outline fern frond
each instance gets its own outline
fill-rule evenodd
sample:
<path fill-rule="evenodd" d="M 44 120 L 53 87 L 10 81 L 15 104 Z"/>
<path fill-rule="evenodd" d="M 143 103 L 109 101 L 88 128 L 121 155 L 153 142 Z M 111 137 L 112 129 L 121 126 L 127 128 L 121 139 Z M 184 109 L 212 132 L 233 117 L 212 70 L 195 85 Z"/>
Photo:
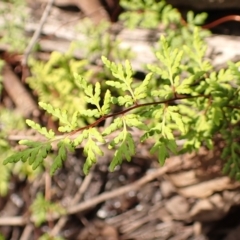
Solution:
<path fill-rule="evenodd" d="M 27 125 L 31 127 L 33 129 L 37 131 L 41 134 L 45 136 L 47 138 L 51 139 L 55 136 L 55 132 L 54 134 L 53 130 L 50 129 L 49 131 L 45 128 L 47 127 L 42 127 L 37 123 L 34 122 L 34 121 L 27 119 L 26 121 Z"/>
<path fill-rule="evenodd" d="M 103 136 L 109 135 L 110 134 L 118 129 L 121 129 L 123 126 L 123 120 L 121 118 L 117 118 L 113 120 L 115 121 L 112 123 L 107 127 L 106 127 L 102 133 Z"/>
<path fill-rule="evenodd" d="M 160 41 L 161 47 L 160 51 L 156 52 L 156 56 L 157 58 L 160 62 L 162 66 L 163 67 L 148 65 L 148 68 L 153 72 L 159 75 L 163 79 L 164 79 L 166 83 L 171 85 L 172 86 L 177 85 L 179 82 L 179 76 L 181 69 L 181 64 L 183 53 L 183 51 L 178 49 L 173 49 L 170 47 L 168 42 L 164 36 L 161 36 L 161 40 Z"/>
<path fill-rule="evenodd" d="M 164 165 L 166 159 L 170 156 L 169 153 L 170 152 L 177 154 L 177 145 L 174 139 L 167 139 L 162 137 L 154 144 L 155 145 L 151 148 L 150 153 L 154 154 L 153 153 L 157 152 L 158 159 L 160 164 L 163 165 Z"/>
<path fill-rule="evenodd" d="M 19 161 L 25 162 L 28 161 L 29 165 L 31 165 L 33 170 L 35 170 L 38 166 L 42 164 L 44 159 L 45 159 L 51 150 L 52 148 L 51 144 L 47 142 L 43 144 L 38 142 L 30 141 L 23 141 L 19 143 L 27 146 L 30 147 L 19 152 L 17 152 L 12 155 L 8 157 L 4 160 L 3 164 L 14 163 L 18 162 Z"/>
<path fill-rule="evenodd" d="M 110 143 L 109 147 L 110 149 L 116 146 L 117 146 L 117 149 L 111 162 L 110 167 L 110 171 L 113 171 L 118 164 L 119 166 L 122 162 L 124 158 L 125 159 L 128 161 L 130 161 L 132 156 L 134 156 L 135 152 L 135 143 L 132 136 L 129 132 L 125 131 L 124 131 L 120 133 L 118 137 L 117 137 Z"/>
<path fill-rule="evenodd" d="M 135 127 L 141 130 L 143 130 L 147 131 L 148 129 L 147 125 L 145 124 L 141 121 L 141 117 L 139 115 L 135 114 L 129 114 L 126 116 L 124 116 L 124 120 L 125 120 L 127 126 L 130 127 Z"/>
<path fill-rule="evenodd" d="M 152 80 L 153 73 L 148 73 L 143 81 L 139 86 L 135 88 L 134 93 L 135 99 L 138 100 L 146 98 L 149 90 L 149 85 L 151 78 Z"/>
<path fill-rule="evenodd" d="M 62 110 L 58 108 L 54 108 L 51 104 L 47 104 L 42 102 L 39 102 L 39 106 L 41 107 L 50 114 L 55 117 L 59 119 L 60 123 L 64 124 L 66 126 L 60 126 L 58 130 L 61 132 L 69 132 L 74 130 L 78 125 L 78 124 L 77 120 L 80 114 L 78 111 L 75 111 L 72 116 L 71 121 L 68 113 L 66 110 Z"/>
<path fill-rule="evenodd" d="M 133 71 L 130 63 L 129 60 L 126 60 L 125 63 L 125 70 L 122 64 L 117 64 L 108 60 L 106 57 L 102 56 L 102 60 L 105 66 L 110 70 L 112 74 L 116 79 L 116 81 L 106 81 L 107 86 L 108 85 L 124 91 L 129 91 L 130 94 L 133 99 L 135 99 L 134 93 L 131 84 L 132 86 L 133 81 L 132 74 L 133 76 Z"/>
<path fill-rule="evenodd" d="M 84 147 L 84 153 L 87 157 L 84 165 L 83 170 L 85 174 L 88 174 L 89 170 L 92 166 L 92 165 L 96 163 L 97 159 L 97 155 L 102 156 L 105 154 L 103 152 L 98 145 L 93 139 L 93 137 L 101 141 L 102 142 L 104 142 L 104 140 L 96 129 L 95 130 L 94 128 L 89 130 L 90 132 L 86 145 Z"/>
<path fill-rule="evenodd" d="M 70 139 L 66 138 L 60 141 L 59 140 L 58 146 L 58 150 L 56 158 L 54 160 L 53 164 L 51 166 L 50 170 L 50 174 L 53 175 L 56 171 L 58 169 L 62 167 L 64 161 L 66 160 L 67 156 L 67 150 L 70 150 L 72 152 L 75 150 L 73 146 L 74 145 L 73 142 L 70 141 Z"/>
<path fill-rule="evenodd" d="M 127 95 L 126 96 L 112 97 L 112 103 L 117 104 L 120 106 L 130 107 L 131 106 L 135 103 L 135 101 L 131 96 Z"/>
<path fill-rule="evenodd" d="M 101 115 L 103 116 L 109 114 L 109 113 L 111 110 L 111 93 L 107 88 L 106 94 L 105 92 L 104 100 L 103 104 L 101 108 Z"/>
<path fill-rule="evenodd" d="M 73 140 L 73 146 L 76 147 L 81 144 L 83 140 L 88 138 L 89 132 L 89 130 L 85 129 L 80 133 L 79 133 L 77 137 Z"/>

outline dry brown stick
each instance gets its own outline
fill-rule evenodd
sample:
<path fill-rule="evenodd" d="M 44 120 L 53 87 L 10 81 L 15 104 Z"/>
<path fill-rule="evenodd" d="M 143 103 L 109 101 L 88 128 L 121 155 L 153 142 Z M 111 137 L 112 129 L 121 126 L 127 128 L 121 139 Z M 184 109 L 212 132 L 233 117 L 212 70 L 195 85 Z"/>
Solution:
<path fill-rule="evenodd" d="M 34 34 L 31 39 L 31 40 L 28 45 L 24 53 L 24 55 L 22 60 L 22 64 L 23 66 L 27 66 L 28 60 L 28 58 L 34 45 L 38 39 L 41 33 L 43 26 L 46 21 L 51 9 L 53 5 L 55 0 L 48 0 L 48 3 L 43 13 L 38 27 L 34 33 Z"/>
<path fill-rule="evenodd" d="M 18 111 L 25 117 L 27 117 L 27 118 L 32 115 L 37 116 L 39 115 L 39 112 L 38 107 L 31 96 L 20 81 L 18 77 L 14 73 L 11 69 L 11 67 L 7 64 L 6 63 L 3 69 L 3 84 L 4 88 L 16 106 Z"/>
<path fill-rule="evenodd" d="M 30 223 L 25 226 L 27 227 L 25 227 L 23 232 L 20 238 L 20 240 L 29 240 L 30 238 L 30 236 L 33 230 L 33 225 Z"/>
<path fill-rule="evenodd" d="M 93 167 L 90 172 L 85 178 L 79 189 L 79 190 L 76 194 L 71 202 L 72 204 L 76 204 L 81 200 L 83 195 L 91 182 L 91 181 L 93 177 L 94 167 Z"/>
<path fill-rule="evenodd" d="M 0 220 L 0 226 L 23 226 L 27 224 L 27 218 L 23 216 L 12 216 L 14 217 L 10 216 L 12 217 L 1 217 Z"/>
<path fill-rule="evenodd" d="M 85 178 L 82 183 L 81 186 L 70 203 L 70 205 L 74 205 L 78 203 L 81 200 L 84 193 L 88 187 L 91 182 L 93 175 L 94 168 L 92 168 L 90 172 Z M 68 218 L 67 216 L 62 216 L 52 230 L 50 234 L 52 235 L 50 236 L 56 236 L 58 234 L 65 224 L 67 222 Z"/>

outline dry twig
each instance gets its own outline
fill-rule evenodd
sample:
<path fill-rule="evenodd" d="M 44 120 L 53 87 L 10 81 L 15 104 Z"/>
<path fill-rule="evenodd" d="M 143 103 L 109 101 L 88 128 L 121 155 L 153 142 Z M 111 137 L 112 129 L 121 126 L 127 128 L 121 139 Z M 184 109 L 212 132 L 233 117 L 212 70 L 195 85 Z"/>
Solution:
<path fill-rule="evenodd" d="M 39 37 L 41 33 L 44 23 L 45 23 L 50 12 L 55 0 L 49 0 L 47 5 L 42 16 L 38 27 L 34 33 L 34 34 L 25 51 L 24 54 L 22 61 L 22 65 L 25 66 L 27 66 L 28 60 L 28 58 L 34 45 Z"/>
<path fill-rule="evenodd" d="M 85 178 L 81 185 L 81 186 L 70 203 L 70 205 L 74 205 L 78 203 L 81 200 L 84 193 L 88 187 L 91 182 L 93 175 L 94 168 L 92 168 L 90 172 Z M 50 236 L 56 236 L 60 231 L 66 223 L 68 219 L 68 217 L 66 216 L 62 216 L 52 230 L 50 234 L 52 235 Z"/>

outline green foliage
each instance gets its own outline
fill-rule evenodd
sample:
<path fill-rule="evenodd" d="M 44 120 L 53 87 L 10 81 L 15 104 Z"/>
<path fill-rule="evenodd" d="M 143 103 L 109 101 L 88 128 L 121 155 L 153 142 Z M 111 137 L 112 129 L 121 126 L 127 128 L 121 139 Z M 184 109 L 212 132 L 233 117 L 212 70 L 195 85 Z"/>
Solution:
<path fill-rule="evenodd" d="M 124 24 L 130 28 L 142 27 L 143 28 L 157 28 L 160 23 L 167 25 L 171 23 L 180 22 L 180 15 L 177 11 L 177 10 L 173 8 L 164 1 L 147 0 L 140 1 L 136 0 L 132 1 L 133 0 L 120 0 L 120 4 L 126 11 L 120 15 L 120 19 L 124 21 Z"/>
<path fill-rule="evenodd" d="M 30 208 L 32 213 L 32 217 L 35 224 L 38 227 L 47 220 L 47 215 L 57 213 L 62 215 L 65 214 L 65 211 L 63 207 L 56 203 L 53 203 L 45 199 L 42 193 L 38 193 L 37 197 L 36 198 Z"/>
<path fill-rule="evenodd" d="M 105 155 L 100 146 L 108 143 L 108 148 L 115 152 L 110 167 L 111 171 L 124 160 L 130 161 L 137 149 L 132 130 L 137 129 L 142 132 L 141 142 L 151 138 L 155 141 L 149 152 L 157 155 L 161 166 L 171 154 L 177 154 L 199 150 L 200 146 L 214 147 L 214 139 L 220 132 L 226 144 L 223 150 L 223 157 L 228 160 L 224 170 L 234 176 L 239 177 L 238 150 L 237 137 L 239 133 L 237 126 L 240 119 L 238 107 L 239 97 L 239 83 L 240 79 L 239 68 L 240 63 L 234 64 L 230 62 L 228 69 L 215 72 L 210 62 L 204 58 L 206 47 L 199 33 L 199 29 L 195 28 L 193 32 L 191 45 L 185 45 L 180 49 L 173 47 L 165 36 L 160 39 L 161 47 L 156 53 L 157 62 L 148 66 L 149 72 L 142 82 L 136 82 L 133 77 L 133 71 L 130 63 L 127 59 L 124 64 L 116 63 L 102 56 L 103 64 L 113 76 L 113 80 L 106 80 L 105 84 L 112 88 L 103 91 L 102 84 L 98 82 L 92 83 L 83 76 L 72 72 L 73 82 L 82 93 L 81 98 L 85 103 L 90 104 L 90 108 L 76 110 L 72 113 L 62 108 L 55 108 L 52 104 L 40 102 L 39 105 L 51 115 L 59 120 L 60 124 L 59 130 L 65 134 L 57 137 L 53 132 L 27 119 L 28 125 L 46 137 L 45 143 L 22 140 L 19 144 L 25 144 L 27 148 L 6 158 L 4 163 L 16 162 L 20 160 L 32 165 L 33 169 L 42 164 L 45 159 L 52 149 L 52 143 L 57 141 L 57 154 L 50 170 L 51 174 L 61 167 L 67 156 L 67 151 L 73 151 L 77 146 L 82 145 L 86 160 L 84 166 L 84 173 L 87 174 L 92 165 L 97 162 L 97 157 Z M 102 131 L 96 127 L 109 117 L 113 117 L 113 122 Z M 81 123 L 83 119 L 93 119 L 97 119 L 84 127 Z M 177 144 L 177 139 L 184 139 L 185 143 L 181 150 Z M 117 113 L 110 113 L 117 105 L 123 109 Z"/>
<path fill-rule="evenodd" d="M 239 98 L 240 72 L 239 74 L 240 63 L 229 63 L 229 67 L 225 70 L 215 71 L 211 63 L 205 57 L 207 46 L 202 39 L 210 33 L 195 26 L 204 23 L 207 16 L 205 13 L 194 15 L 192 11 L 187 13 L 187 24 L 184 24 L 178 11 L 163 1 L 135 1 L 123 0 L 119 3 L 126 10 L 120 17 L 128 27 L 162 28 L 166 34 L 160 38 L 154 49 L 156 56 L 156 63 L 146 66 L 147 73 L 143 81 L 136 81 L 130 60 L 131 56 L 128 52 L 119 48 L 119 42 L 114 41 L 108 33 L 109 25 L 101 23 L 98 28 L 93 28 L 87 21 L 83 30 L 91 38 L 84 48 L 86 57 L 90 61 L 73 59 L 73 53 L 79 43 L 73 44 L 67 53 L 53 52 L 48 62 L 32 61 L 32 76 L 26 80 L 39 98 L 39 106 L 49 114 L 53 119 L 58 121 L 60 135 L 30 120 L 26 121 L 27 125 L 45 137 L 44 141 L 21 140 L 19 144 L 24 146 L 21 151 L 5 155 L 4 164 L 21 162 L 30 166 L 34 169 L 44 165 L 44 160 L 55 151 L 55 157 L 50 168 L 50 173 L 54 174 L 63 164 L 69 153 L 81 146 L 86 157 L 83 170 L 86 175 L 92 166 L 104 152 L 102 146 L 107 145 L 110 150 L 114 152 L 110 168 L 111 172 L 124 160 L 130 161 L 135 154 L 137 145 L 134 135 L 135 131 L 141 132 L 140 142 L 154 140 L 149 153 L 155 154 L 162 166 L 169 156 L 198 150 L 202 146 L 212 149 L 216 146 L 215 139 L 220 137 L 223 142 L 222 158 L 227 162 L 223 171 L 240 180 L 239 148 L 238 143 L 240 114 L 238 106 Z M 89 62 L 97 63 L 104 68 L 97 72 L 89 71 Z M 8 165 L 4 166 L 5 171 L 4 180 L 9 178 Z M 9 148 L 7 141 L 1 141 L 0 146 Z M 108 119 L 112 119 L 109 125 L 99 129 Z M 177 145 L 178 140 L 184 140 L 183 147 Z M 39 197 L 37 201 L 39 205 L 44 200 Z M 39 224 L 45 220 L 41 214 Z M 6 195 L 6 183 L 2 189 Z M 101 55 L 102 64 L 97 61 Z"/>
<path fill-rule="evenodd" d="M 46 233 L 40 237 L 39 240 L 64 240 L 64 238 L 57 236 L 58 237 L 54 237 L 47 233 Z"/>
<path fill-rule="evenodd" d="M 23 0 L 9 0 L 7 1 L 2 1 L 6 4 L 2 4 L 0 8 L 0 14 L 4 21 L 2 25 L 0 25 L 0 29 L 1 35 L 0 42 L 6 44 L 9 48 L 10 52 L 11 51 L 23 52 L 27 45 L 27 39 L 24 32 L 25 25 L 27 17 L 26 8 L 26 2 Z"/>
<path fill-rule="evenodd" d="M 85 109 L 87 104 L 84 98 L 84 95 L 82 91 L 81 85 L 75 81 L 74 74 L 79 74 L 87 80 L 89 80 L 93 73 L 87 69 L 88 63 L 86 60 L 78 61 L 73 58 L 73 52 L 76 46 L 72 45 L 68 52 L 64 54 L 57 52 L 52 52 L 49 61 L 46 63 L 39 61 L 33 61 L 31 62 L 33 76 L 28 78 L 27 81 L 32 89 L 35 91 L 38 96 L 40 102 L 50 103 L 54 109 L 58 108 L 62 111 L 67 111 L 69 115 L 75 115 L 75 119 L 77 114 L 77 113 Z M 61 120 L 65 123 L 65 121 L 71 121 L 68 119 L 64 119 L 64 114 L 56 111 L 54 115 L 57 119 L 59 114 L 62 114 Z M 78 117 L 78 123 L 80 126 L 81 122 Z M 71 123 L 69 123 L 69 132 L 71 128 Z M 41 105 L 42 108 L 46 107 L 45 105 Z M 53 110 L 49 109 L 50 113 Z"/>

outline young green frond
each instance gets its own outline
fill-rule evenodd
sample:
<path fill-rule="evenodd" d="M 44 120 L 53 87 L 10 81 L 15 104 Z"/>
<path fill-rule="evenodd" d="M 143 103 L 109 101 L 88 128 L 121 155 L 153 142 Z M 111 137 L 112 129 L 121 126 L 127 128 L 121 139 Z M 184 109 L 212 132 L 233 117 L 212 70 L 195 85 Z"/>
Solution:
<path fill-rule="evenodd" d="M 27 125 L 31 127 L 33 129 L 37 131 L 41 134 L 45 136 L 45 137 L 50 139 L 54 138 L 55 134 L 53 131 L 53 130 L 50 129 L 49 131 L 45 128 L 47 127 L 42 127 L 37 123 L 34 122 L 34 121 L 27 119 L 26 121 Z"/>
<path fill-rule="evenodd" d="M 149 89 L 150 80 L 152 79 L 153 75 L 153 73 L 148 73 L 143 81 L 139 86 L 134 89 L 134 95 L 136 100 L 138 100 L 146 98 L 149 90 L 148 87 Z"/>
<path fill-rule="evenodd" d="M 171 121 L 175 123 L 175 126 L 172 126 L 172 128 L 179 129 L 182 134 L 185 134 L 186 130 L 185 129 L 185 125 L 182 118 L 181 113 L 180 115 L 178 106 L 168 106 L 166 112 L 165 110 L 165 115 L 166 119 L 170 122 Z"/>
<path fill-rule="evenodd" d="M 95 89 L 92 84 L 88 84 L 86 88 L 83 88 L 83 89 L 85 93 L 85 98 L 87 102 L 91 104 L 96 106 L 99 111 L 100 111 L 100 104 L 99 106 L 100 101 L 101 87 L 99 82 L 96 82 L 95 87 Z M 93 90 L 94 88 L 94 92 Z"/>
<path fill-rule="evenodd" d="M 121 164 L 122 162 L 122 160 L 127 159 L 125 160 L 130 161 L 132 156 L 134 156 L 135 152 L 135 143 L 131 134 L 128 132 L 124 130 L 124 131 L 120 133 L 118 137 L 117 137 L 110 143 L 109 147 L 111 148 L 117 146 L 117 149 L 111 162 L 110 167 L 110 171 L 114 171 L 114 170 L 116 166 Z"/>
<path fill-rule="evenodd" d="M 93 140 L 92 135 L 91 137 L 89 133 L 89 136 L 86 144 L 84 147 L 84 154 L 87 156 L 83 169 L 84 174 L 88 174 L 89 171 L 92 166 L 96 163 L 97 159 L 97 155 L 102 156 L 104 155 L 103 151 L 100 148 L 97 143 Z M 91 130 L 91 133 L 94 134 L 94 137 L 101 141 L 104 141 L 98 133 L 96 135 L 96 128 L 95 130 Z"/>
<path fill-rule="evenodd" d="M 132 87 L 133 79 L 132 77 L 133 73 L 132 67 L 128 59 L 125 62 L 125 69 L 122 64 L 115 64 L 115 63 L 110 61 L 105 57 L 102 56 L 102 60 L 106 67 L 110 70 L 112 74 L 116 79 L 117 80 L 111 81 L 106 81 L 107 86 L 108 85 L 124 91 L 129 91 L 130 94 L 133 99 L 135 98 L 134 95 Z"/>
<path fill-rule="evenodd" d="M 163 79 L 164 79 L 166 84 L 173 86 L 178 85 L 179 81 L 179 79 L 178 75 L 180 74 L 181 70 L 181 63 L 183 55 L 183 51 L 178 49 L 174 49 L 170 47 L 168 42 L 164 36 L 161 36 L 161 38 L 160 42 L 161 48 L 160 50 L 156 52 L 156 56 L 159 61 L 160 61 L 161 65 L 162 66 L 158 66 L 148 65 L 148 68 L 153 72 L 157 74 Z"/>
<path fill-rule="evenodd" d="M 29 165 L 31 165 L 34 171 L 39 165 L 40 165 L 44 162 L 43 161 L 47 156 L 51 150 L 52 148 L 51 144 L 47 142 L 43 144 L 39 142 L 27 141 L 22 141 L 24 142 L 19 142 L 21 143 L 29 147 L 29 148 L 23 150 L 19 152 L 17 152 L 5 159 L 3 163 L 5 164 L 10 163 L 15 163 L 19 161 L 25 162 L 28 161 Z"/>
<path fill-rule="evenodd" d="M 124 120 L 125 120 L 127 126 L 130 127 L 135 127 L 141 130 L 148 130 L 148 128 L 146 124 L 145 124 L 141 121 L 141 117 L 139 115 L 135 114 L 131 114 L 124 116 Z"/>
<path fill-rule="evenodd" d="M 170 99 L 174 97 L 174 95 L 173 88 L 170 86 L 166 84 L 167 85 L 162 85 L 161 84 L 160 89 L 156 90 L 153 90 L 151 93 L 152 97 L 159 97 L 161 99 Z"/>
<path fill-rule="evenodd" d="M 108 135 L 117 130 L 122 128 L 123 126 L 123 121 L 120 117 L 113 120 L 115 121 L 112 123 L 107 127 L 106 127 L 102 133 L 103 137 L 104 136 Z"/>
<path fill-rule="evenodd" d="M 62 110 L 58 108 L 54 108 L 51 104 L 47 104 L 42 102 L 39 102 L 39 106 L 43 108 L 45 110 L 50 114 L 55 117 L 59 119 L 60 123 L 64 124 L 57 129 L 61 132 L 70 132 L 77 128 L 78 124 L 78 119 L 80 115 L 80 113 L 79 111 L 75 111 L 72 115 L 73 116 L 69 116 L 69 114 L 66 110 Z"/>
<path fill-rule="evenodd" d="M 66 160 L 67 156 L 67 150 L 66 145 L 64 141 L 60 141 L 58 144 L 58 152 L 56 158 L 54 160 L 53 164 L 51 165 L 50 174 L 53 175 L 56 171 L 58 169 L 62 167 L 64 161 Z"/>
<path fill-rule="evenodd" d="M 154 154 L 153 153 L 157 152 L 158 159 L 160 164 L 163 165 L 164 165 L 166 158 L 170 157 L 169 156 L 169 152 L 171 152 L 175 154 L 177 154 L 177 145 L 174 139 L 168 139 L 161 137 L 159 139 L 154 145 L 151 149 L 150 152 L 150 153 Z"/>
<path fill-rule="evenodd" d="M 90 136 L 95 139 L 100 143 L 104 143 L 106 142 L 102 135 L 98 130 L 97 128 L 90 128 L 89 131 L 89 136 Z"/>
<path fill-rule="evenodd" d="M 126 96 L 112 97 L 112 103 L 117 104 L 120 106 L 130 107 L 131 106 L 135 103 L 133 98 L 131 96 L 127 95 Z"/>
<path fill-rule="evenodd" d="M 81 111 L 81 115 L 87 117 L 92 118 L 93 117 L 98 118 L 102 115 L 101 114 L 98 109 L 86 109 L 88 110 L 83 110 Z"/>
<path fill-rule="evenodd" d="M 183 48 L 184 51 L 186 56 L 190 59 L 189 60 L 188 62 L 192 65 L 192 69 L 195 73 L 199 71 L 207 72 L 208 71 L 212 69 L 212 65 L 208 62 L 210 61 L 204 59 L 204 57 L 206 53 L 207 48 L 206 44 L 204 44 L 202 39 L 200 36 L 199 28 L 195 27 L 194 30 L 193 37 L 193 41 L 192 45 L 184 45 Z"/>
<path fill-rule="evenodd" d="M 106 94 L 105 92 L 104 100 L 103 104 L 101 108 L 101 115 L 103 116 L 109 114 L 111 110 L 111 94 L 110 90 L 107 89 Z"/>
<path fill-rule="evenodd" d="M 133 80 L 132 78 L 133 72 L 131 64 L 129 60 L 125 60 L 125 72 L 122 64 L 116 64 L 113 62 L 109 61 L 106 57 L 102 56 L 102 60 L 106 67 L 112 72 L 113 76 L 125 83 L 128 87 L 132 84 Z"/>
<path fill-rule="evenodd" d="M 80 145 L 84 139 L 87 139 L 89 134 L 89 130 L 88 129 L 84 129 L 83 131 L 79 133 L 77 137 L 73 140 L 73 146 L 76 147 Z"/>

